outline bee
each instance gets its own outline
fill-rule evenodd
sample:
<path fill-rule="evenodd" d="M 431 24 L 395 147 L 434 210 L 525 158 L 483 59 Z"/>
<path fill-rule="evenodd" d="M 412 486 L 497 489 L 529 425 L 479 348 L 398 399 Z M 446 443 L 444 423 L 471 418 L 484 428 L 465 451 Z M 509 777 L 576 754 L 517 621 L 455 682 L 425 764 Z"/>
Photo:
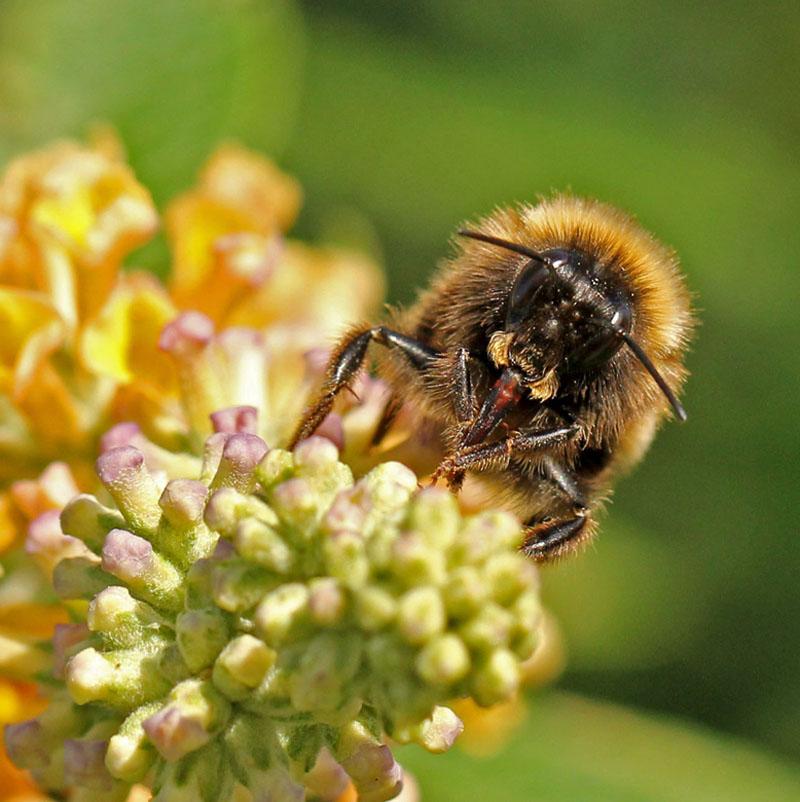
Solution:
<path fill-rule="evenodd" d="M 603 203 L 557 194 L 536 204 L 500 209 L 458 232 L 455 256 L 441 265 L 430 286 L 408 310 L 391 310 L 386 324 L 362 325 L 346 334 L 332 354 L 318 398 L 305 412 L 293 438 L 293 444 L 313 433 L 330 411 L 338 393 L 349 386 L 363 365 L 372 342 L 384 347 L 377 365 L 394 392 L 380 430 L 385 434 L 401 403 L 411 398 L 440 430 L 444 455 L 433 475 L 458 493 L 467 473 L 477 476 L 497 501 L 518 513 L 525 526 L 524 552 L 538 562 L 571 553 L 590 540 L 595 528 L 594 514 L 610 492 L 614 479 L 641 459 L 670 408 L 681 421 L 687 416 L 677 397 L 687 375 L 683 360 L 694 324 L 689 294 L 674 254 L 630 217 Z"/>

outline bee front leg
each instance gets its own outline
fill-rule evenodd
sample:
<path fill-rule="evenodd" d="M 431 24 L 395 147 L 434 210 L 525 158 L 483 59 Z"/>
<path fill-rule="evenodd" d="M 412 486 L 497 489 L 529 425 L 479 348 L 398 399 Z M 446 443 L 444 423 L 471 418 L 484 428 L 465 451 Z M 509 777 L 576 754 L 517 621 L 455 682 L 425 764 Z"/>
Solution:
<path fill-rule="evenodd" d="M 478 404 L 469 368 L 469 364 L 471 357 L 469 350 L 465 348 L 458 348 L 451 369 L 451 384 L 454 389 L 453 406 L 460 429 L 459 438 L 464 436 L 478 411 Z M 452 474 L 449 478 L 449 487 L 455 494 L 461 489 L 465 476 L 466 471 L 462 470 Z"/>
<path fill-rule="evenodd" d="M 305 412 L 288 446 L 291 450 L 301 440 L 312 435 L 332 409 L 336 397 L 354 378 L 363 365 L 369 344 L 375 342 L 389 348 L 395 349 L 402 353 L 413 367 L 421 371 L 427 369 L 440 352 L 424 343 L 383 326 L 355 329 L 343 338 L 330 360 L 326 371 L 326 375 L 318 398 Z"/>
<path fill-rule="evenodd" d="M 452 385 L 454 389 L 454 408 L 458 422 L 462 424 L 467 424 L 473 420 L 478 410 L 478 404 L 469 368 L 471 356 L 469 350 L 465 348 L 458 348 L 452 367 Z"/>
<path fill-rule="evenodd" d="M 573 438 L 580 429 L 576 424 L 562 427 L 535 430 L 529 429 L 521 429 L 501 440 L 489 443 L 483 443 L 457 450 L 445 458 L 439 466 L 433 476 L 434 481 L 442 476 L 450 478 L 455 477 L 467 470 L 481 471 L 506 469 L 514 456 L 526 456 L 558 446 Z"/>

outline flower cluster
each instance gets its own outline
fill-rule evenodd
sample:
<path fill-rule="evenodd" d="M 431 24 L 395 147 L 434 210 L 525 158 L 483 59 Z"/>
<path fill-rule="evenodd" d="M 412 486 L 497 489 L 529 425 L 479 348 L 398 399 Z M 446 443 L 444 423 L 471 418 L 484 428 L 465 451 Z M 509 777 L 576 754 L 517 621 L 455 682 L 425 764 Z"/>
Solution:
<path fill-rule="evenodd" d="M 62 496 L 73 488 L 94 489 L 91 467 L 102 435 L 115 421 L 136 420 L 153 439 L 168 448 L 181 447 L 188 437 L 200 442 L 211 431 L 207 420 L 185 419 L 173 361 L 161 346 L 162 328 L 183 309 L 199 312 L 224 329 L 248 326 L 270 361 L 271 398 L 302 400 L 297 388 L 306 351 L 327 346 L 332 333 L 373 309 L 381 301 L 383 280 L 377 267 L 358 254 L 310 247 L 284 238 L 302 200 L 298 184 L 265 159 L 230 145 L 219 148 L 202 171 L 196 186 L 166 207 L 166 231 L 174 259 L 166 286 L 145 272 L 121 272 L 124 259 L 154 234 L 160 221 L 150 196 L 125 163 L 118 141 L 103 131 L 91 148 L 64 142 L 13 161 L 0 180 L 0 315 L 5 343 L 0 355 L 0 486 L 35 476 L 56 459 L 69 465 L 72 485 L 61 483 L 55 500 L 24 485 L 0 494 L 0 551 L 17 542 L 27 522 L 44 510 L 58 507 Z"/>
<path fill-rule="evenodd" d="M 513 701 L 541 629 L 536 569 L 517 553 L 519 523 L 505 513 L 464 514 L 451 494 L 417 484 L 436 464 L 437 450 L 409 404 L 398 412 L 390 437 L 375 445 L 389 396 L 383 381 L 364 375 L 311 437 L 291 453 L 281 450 L 326 365 L 332 335 L 375 308 L 383 288 L 379 271 L 361 256 L 315 248 L 285 239 L 302 199 L 297 183 L 264 159 L 230 145 L 220 148 L 203 168 L 196 186 L 166 207 L 164 225 L 173 261 L 165 283 L 148 274 L 122 271 L 122 263 L 159 225 L 154 205 L 125 164 L 117 140 L 104 133 L 90 148 L 64 143 L 15 161 L 0 180 L 0 315 L 10 333 L 0 357 L 0 548 L 6 576 L 0 586 L 0 673 L 13 703 L 0 707 L 9 756 L 48 791 L 75 800 L 132 800 L 131 787 L 152 788 L 158 799 L 237 800 L 243 788 L 256 800 L 384 800 L 400 792 L 402 774 L 385 741 L 415 742 L 434 752 L 447 750 L 463 726 L 450 707 Z M 0 761 L 0 783 L 26 785 L 20 774 L 6 781 Z"/>
<path fill-rule="evenodd" d="M 439 489 L 418 490 L 416 475 L 397 462 L 382 463 L 356 483 L 331 440 L 314 436 L 291 452 L 269 448 L 255 433 L 252 410 L 233 409 L 218 415 L 221 431 L 211 436 L 188 478 L 168 478 L 148 467 L 145 453 L 130 445 L 113 446 L 97 460 L 98 475 L 116 507 L 106 507 L 91 495 L 80 496 L 29 536 L 56 561 L 52 582 L 64 600 L 89 600 L 84 621 L 59 626 L 55 640 L 55 673 L 65 684 L 42 715 L 7 729 L 8 752 L 48 789 L 90 788 L 94 799 L 123 797 L 131 784 L 152 776 L 158 800 L 229 799 L 238 782 L 260 800 L 303 800 L 323 748 L 340 766 L 340 781 L 319 790 L 325 799 L 336 799 L 348 774 L 363 802 L 391 799 L 400 789 L 401 774 L 382 738 L 416 742 L 433 751 L 445 751 L 460 731 L 460 720 L 442 702 L 468 694 L 486 706 L 510 698 L 519 687 L 521 663 L 534 651 L 540 617 L 535 566 L 516 552 L 521 532 L 513 516 L 490 512 L 463 519 L 453 496 Z"/>

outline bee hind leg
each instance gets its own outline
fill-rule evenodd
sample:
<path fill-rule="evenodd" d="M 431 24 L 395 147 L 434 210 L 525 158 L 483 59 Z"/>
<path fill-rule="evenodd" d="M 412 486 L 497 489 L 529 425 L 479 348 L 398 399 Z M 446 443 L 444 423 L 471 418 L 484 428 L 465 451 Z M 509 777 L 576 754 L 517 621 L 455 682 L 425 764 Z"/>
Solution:
<path fill-rule="evenodd" d="M 335 351 L 328 365 L 322 388 L 317 400 L 306 410 L 288 446 L 291 450 L 301 440 L 312 435 L 332 409 L 335 399 L 339 392 L 348 386 L 363 366 L 370 343 L 374 342 L 401 352 L 412 366 L 421 371 L 426 369 L 434 358 L 440 355 L 439 351 L 417 340 L 383 326 L 356 329 L 344 337 Z"/>

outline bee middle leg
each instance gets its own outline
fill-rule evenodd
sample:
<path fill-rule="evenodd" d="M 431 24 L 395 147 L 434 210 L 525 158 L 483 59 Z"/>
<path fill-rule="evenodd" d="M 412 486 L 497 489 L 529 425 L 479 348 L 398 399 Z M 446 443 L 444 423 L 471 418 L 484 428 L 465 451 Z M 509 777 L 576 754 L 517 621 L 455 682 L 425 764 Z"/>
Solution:
<path fill-rule="evenodd" d="M 525 541 L 521 549 L 523 553 L 538 562 L 546 562 L 576 550 L 581 543 L 591 536 L 591 520 L 588 510 L 570 517 L 542 522 L 529 522 L 525 527 Z"/>
<path fill-rule="evenodd" d="M 290 450 L 301 440 L 312 435 L 332 409 L 336 397 L 354 378 L 364 364 L 369 344 L 374 342 L 402 353 L 413 367 L 421 371 L 425 370 L 441 352 L 420 341 L 383 326 L 377 326 L 364 329 L 358 329 L 345 336 L 334 353 L 329 363 L 321 391 L 317 399 L 305 412 L 288 446 Z"/>
<path fill-rule="evenodd" d="M 572 515 L 545 521 L 533 519 L 525 524 L 525 541 L 521 549 L 526 555 L 537 561 L 544 562 L 556 558 L 576 549 L 578 545 L 591 535 L 592 523 L 589 510 L 583 493 L 573 473 L 564 464 L 548 456 L 540 463 L 539 472 L 543 478 L 551 483 L 572 505 Z"/>

